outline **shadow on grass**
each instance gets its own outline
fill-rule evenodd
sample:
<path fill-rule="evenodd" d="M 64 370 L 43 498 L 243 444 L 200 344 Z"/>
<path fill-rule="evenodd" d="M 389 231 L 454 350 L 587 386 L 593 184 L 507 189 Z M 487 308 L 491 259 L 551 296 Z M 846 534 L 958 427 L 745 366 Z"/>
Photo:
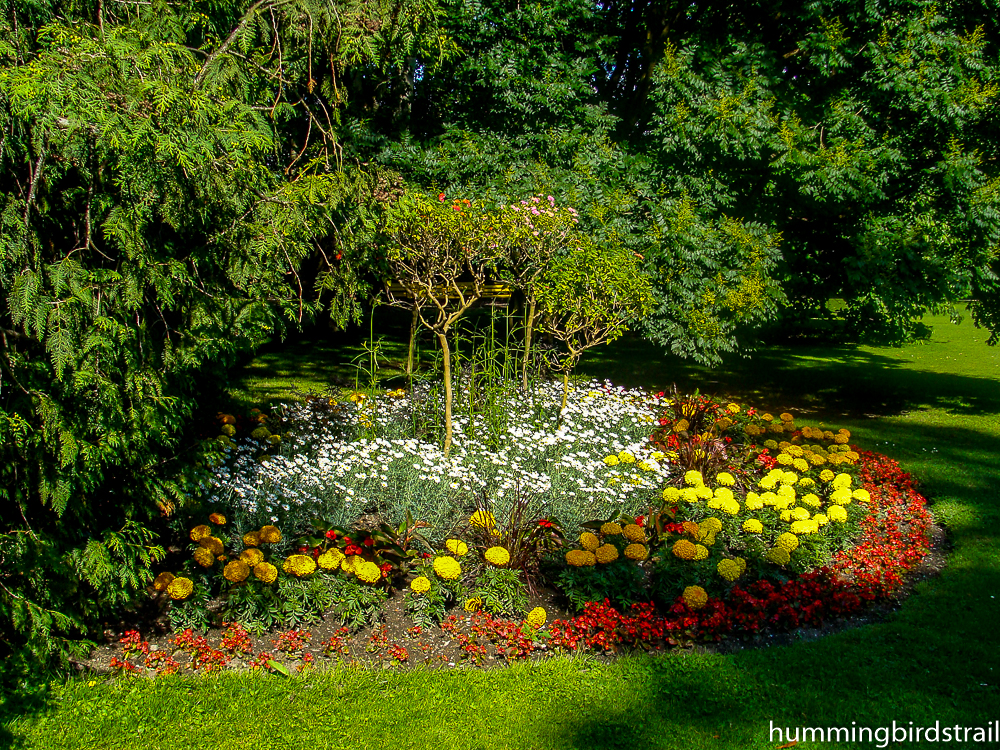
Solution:
<path fill-rule="evenodd" d="M 581 362 L 578 373 L 611 380 L 617 384 L 665 390 L 674 382 L 683 393 L 699 389 L 704 393 L 729 396 L 773 410 L 786 409 L 823 416 L 884 416 L 897 415 L 923 408 L 941 408 L 956 414 L 979 415 L 1000 413 L 1000 379 L 909 369 L 905 350 L 892 355 L 869 352 L 853 346 L 786 346 L 761 349 L 748 358 L 728 357 L 720 368 L 708 368 L 663 352 L 661 348 L 632 335 L 609 346 L 590 351 Z"/>
<path fill-rule="evenodd" d="M 3 694 L 0 698 L 0 748 L 15 750 L 27 747 L 24 738 L 13 734 L 8 727 L 12 722 L 31 719 L 52 710 L 55 706 L 47 683 L 37 680 L 20 681 L 16 688 L 8 683 L 3 684 Z"/>

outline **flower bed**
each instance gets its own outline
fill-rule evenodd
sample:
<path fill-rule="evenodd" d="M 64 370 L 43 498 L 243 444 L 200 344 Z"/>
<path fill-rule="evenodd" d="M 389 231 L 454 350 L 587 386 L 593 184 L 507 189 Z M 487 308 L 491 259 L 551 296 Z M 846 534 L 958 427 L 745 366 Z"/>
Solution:
<path fill-rule="evenodd" d="M 296 509 L 301 517 L 293 540 L 272 522 L 248 529 L 247 520 L 266 506 L 261 485 L 233 473 L 279 461 L 286 476 L 316 476 L 339 434 L 341 454 L 354 456 L 336 477 L 348 498 L 346 478 L 360 473 L 370 495 L 372 464 L 407 453 L 403 439 L 346 434 L 359 417 L 388 429 L 405 413 L 407 398 L 388 393 L 383 410 L 360 398 L 343 405 L 313 404 L 294 421 L 286 416 L 284 440 L 256 431 L 217 476 L 234 488 L 231 503 L 201 510 L 207 523 L 186 523 L 190 557 L 154 581 L 155 596 L 166 606 L 177 634 L 166 649 L 151 653 L 136 633 L 127 635 L 111 666 L 126 671 L 212 670 L 230 663 L 281 671 L 285 662 L 309 669 L 316 659 L 368 653 L 395 664 L 429 661 L 434 647 L 415 635 L 435 632 L 451 644 L 451 659 L 521 658 L 542 651 L 653 649 L 753 633 L 819 626 L 894 593 L 929 551 L 932 519 L 911 478 L 887 457 L 853 448 L 848 431 L 796 424 L 791 414 L 771 415 L 698 397 L 653 397 L 592 384 L 574 394 L 581 414 L 598 415 L 617 430 L 610 439 L 569 416 L 548 431 L 541 417 L 532 426 L 530 443 L 516 451 L 500 444 L 493 455 L 522 457 L 483 485 L 486 450 L 459 449 L 455 457 L 438 456 L 442 474 L 461 465 L 479 467 L 465 476 L 465 491 L 441 496 L 454 506 L 437 525 L 406 515 L 339 525 L 317 514 L 320 481 Z M 289 439 L 288 432 L 316 422 L 319 412 L 326 441 L 304 459 L 302 433 Z M 572 611 L 560 619 L 529 603 L 545 585 Z M 308 628 L 324 619 L 338 627 L 321 648 L 309 649 Z M 386 636 L 382 619 L 390 596 L 406 616 L 395 632 Z M 216 646 L 194 631 L 229 622 Z M 572 523 L 547 510 L 569 506 L 576 499 Z M 594 501 L 584 492 L 589 484 L 613 487 Z M 259 647 L 267 631 L 284 628 L 286 633 Z M 379 509 L 385 501 L 369 497 L 367 508 Z M 552 478 L 575 464 L 572 478 Z M 519 436 L 525 428 L 510 423 L 510 435 Z M 529 468 L 541 445 L 543 460 Z M 223 428 L 238 421 L 222 414 Z"/>

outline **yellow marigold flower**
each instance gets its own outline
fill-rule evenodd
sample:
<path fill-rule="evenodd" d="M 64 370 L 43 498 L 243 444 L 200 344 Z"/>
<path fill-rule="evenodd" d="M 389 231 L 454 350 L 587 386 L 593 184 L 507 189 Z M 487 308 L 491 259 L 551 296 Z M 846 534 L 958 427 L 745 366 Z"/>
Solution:
<path fill-rule="evenodd" d="M 764 440 L 764 447 L 770 450 L 774 450 L 778 448 L 778 443 L 772 439 Z"/>
<path fill-rule="evenodd" d="M 791 510 L 791 516 L 793 520 L 797 521 L 801 521 L 806 520 L 810 517 L 810 513 L 808 509 L 801 507 L 796 507 Z"/>
<path fill-rule="evenodd" d="M 645 560 L 648 555 L 648 548 L 643 544 L 637 543 L 632 543 L 625 547 L 624 554 L 627 558 L 638 561 Z"/>
<path fill-rule="evenodd" d="M 293 554 L 286 558 L 283 564 L 283 569 L 285 573 L 300 577 L 306 576 L 312 574 L 316 569 L 316 562 L 311 556 L 300 554 Z"/>
<path fill-rule="evenodd" d="M 193 582 L 189 579 L 185 577 L 176 577 L 167 585 L 166 590 L 169 596 L 175 600 L 183 600 L 189 597 L 193 591 Z"/>
<path fill-rule="evenodd" d="M 834 505 L 827 509 L 827 515 L 830 521 L 834 521 L 840 523 L 846 522 L 848 518 L 846 510 L 843 506 L 838 505 Z"/>
<path fill-rule="evenodd" d="M 617 559 L 619 555 L 617 548 L 609 544 L 603 544 L 594 553 L 598 562 L 603 563 L 609 563 Z"/>
<path fill-rule="evenodd" d="M 382 573 L 379 567 L 376 563 L 369 561 L 365 561 L 355 566 L 355 574 L 360 580 L 370 584 L 378 582 L 382 577 Z"/>
<path fill-rule="evenodd" d="M 682 525 L 683 532 L 688 534 L 697 539 L 700 532 L 699 524 L 693 521 L 684 521 Z"/>
<path fill-rule="evenodd" d="M 825 457 L 821 454 L 814 453 L 810 454 L 808 459 L 810 463 L 814 466 L 820 466 L 827 462 Z"/>
<path fill-rule="evenodd" d="M 860 502 L 870 502 L 871 498 L 870 493 L 866 489 L 860 488 L 852 491 L 852 497 Z"/>
<path fill-rule="evenodd" d="M 341 564 L 341 569 L 346 572 L 353 574 L 357 565 L 364 560 L 358 555 L 350 555 L 345 557 Z"/>
<path fill-rule="evenodd" d="M 615 522 L 609 522 L 603 524 L 600 528 L 600 533 L 606 536 L 618 535 L 622 534 L 622 529 L 621 525 Z"/>
<path fill-rule="evenodd" d="M 173 573 L 167 572 L 162 572 L 153 580 L 153 586 L 156 591 L 162 591 L 166 590 L 170 583 L 175 577 Z"/>
<path fill-rule="evenodd" d="M 603 463 L 608 466 L 615 466 L 619 464 L 619 458 L 615 455 L 610 455 L 603 458 Z"/>
<path fill-rule="evenodd" d="M 673 545 L 672 550 L 673 554 L 679 558 L 687 560 L 694 560 L 696 553 L 696 549 L 694 544 L 690 541 L 686 539 L 679 540 Z"/>
<path fill-rule="evenodd" d="M 694 560 L 698 561 L 699 560 L 707 559 L 709 555 L 709 551 L 705 545 L 699 544 L 695 544 L 695 553 Z M 706 539 L 706 543 L 711 544 L 714 540 L 714 536 L 711 542 Z"/>
<path fill-rule="evenodd" d="M 705 500 L 709 499 L 713 497 L 713 493 L 711 489 L 706 486 L 702 485 L 697 487 L 691 488 L 695 490 L 695 495 L 698 499 Z"/>
<path fill-rule="evenodd" d="M 723 559 L 718 563 L 717 568 L 718 574 L 729 582 L 733 582 L 739 578 L 743 572 L 739 563 L 731 559 Z"/>
<path fill-rule="evenodd" d="M 746 497 L 745 506 L 747 510 L 754 511 L 759 510 L 765 505 L 758 494 L 754 492 L 748 492 Z"/>
<path fill-rule="evenodd" d="M 792 465 L 794 468 L 800 472 L 808 471 L 810 467 L 809 463 L 806 459 L 802 458 L 797 458 L 793 460 Z"/>
<path fill-rule="evenodd" d="M 212 513 L 209 517 L 210 522 L 216 525 L 226 525 L 226 520 L 225 516 L 219 513 Z"/>
<path fill-rule="evenodd" d="M 679 489 L 675 487 L 666 487 L 662 493 L 662 497 L 665 502 L 674 503 L 680 499 L 681 493 Z"/>
<path fill-rule="evenodd" d="M 507 565 L 510 561 L 510 553 L 505 547 L 495 546 L 486 550 L 484 556 L 487 561 L 493 565 L 500 567 Z"/>
<path fill-rule="evenodd" d="M 261 543 L 259 530 L 253 532 L 249 532 L 243 536 L 243 542 L 246 547 L 257 547 Z"/>
<path fill-rule="evenodd" d="M 622 450 L 617 456 L 620 462 L 626 464 L 633 463 L 637 460 L 634 455 L 628 451 Z"/>
<path fill-rule="evenodd" d="M 433 566 L 434 572 L 440 577 L 446 580 L 453 580 L 458 579 L 461 574 L 461 567 L 457 560 L 449 556 L 440 556 L 434 559 Z"/>
<path fill-rule="evenodd" d="M 691 503 L 695 503 L 699 500 L 697 489 L 693 487 L 687 487 L 680 491 L 680 497 L 685 501 Z"/>
<path fill-rule="evenodd" d="M 720 472 L 716 477 L 716 481 L 717 483 L 726 487 L 730 487 L 734 485 L 736 481 L 732 474 L 725 472 Z"/>
<path fill-rule="evenodd" d="M 525 619 L 526 624 L 536 630 L 540 628 L 545 624 L 547 617 L 546 611 L 541 607 L 536 607 L 528 613 Z"/>
<path fill-rule="evenodd" d="M 768 491 L 773 490 L 777 486 L 778 482 L 776 477 L 770 476 L 766 476 L 761 478 L 758 482 L 758 487 Z"/>
<path fill-rule="evenodd" d="M 212 566 L 215 561 L 215 555 L 207 548 L 199 546 L 194 551 L 193 556 L 196 562 L 203 567 L 207 568 Z"/>
<path fill-rule="evenodd" d="M 468 599 L 464 602 L 463 609 L 468 612 L 478 612 L 482 608 L 483 602 L 482 597 L 473 597 Z"/>
<path fill-rule="evenodd" d="M 788 551 L 781 547 L 775 547 L 768 550 L 764 557 L 768 561 L 778 565 L 786 565 L 790 560 L 790 556 Z"/>
<path fill-rule="evenodd" d="M 420 594 L 425 593 L 430 590 L 431 586 L 430 580 L 424 576 L 419 576 L 411 580 L 410 587 L 413 592 Z"/>
<path fill-rule="evenodd" d="M 234 560 L 226 564 L 223 573 L 224 577 L 230 582 L 237 583 L 246 580 L 250 573 L 250 568 L 248 564 L 242 560 Z"/>
<path fill-rule="evenodd" d="M 190 532 L 190 537 L 192 541 L 197 542 L 204 537 L 211 536 L 212 531 L 209 525 L 201 524 L 192 528 Z"/>
<path fill-rule="evenodd" d="M 768 413 L 763 413 L 765 414 L 761 415 L 761 419 L 766 422 L 770 422 L 774 421 L 774 418 L 772 414 Z"/>
<path fill-rule="evenodd" d="M 798 535 L 804 535 L 813 534 L 818 532 L 819 526 L 815 520 L 809 519 L 800 519 L 794 521 L 789 528 L 791 532 Z"/>
<path fill-rule="evenodd" d="M 793 444 L 789 444 L 784 447 L 784 451 L 790 455 L 794 458 L 800 458 L 803 454 L 803 450 L 800 446 Z"/>
<path fill-rule="evenodd" d="M 777 463 L 783 466 L 792 464 L 794 460 L 792 456 L 787 453 L 782 452 L 776 457 Z"/>
<path fill-rule="evenodd" d="M 239 558 L 245 562 L 248 566 L 252 568 L 264 560 L 264 556 L 262 552 L 255 548 L 251 548 L 244 550 L 240 553 Z"/>
<path fill-rule="evenodd" d="M 775 545 L 783 549 L 790 553 L 795 550 L 799 544 L 798 538 L 793 534 L 786 532 L 778 536 Z"/>
<path fill-rule="evenodd" d="M 471 526 L 486 529 L 492 529 L 496 524 L 494 516 L 489 512 L 482 510 L 478 510 L 471 515 L 469 521 Z"/>
<path fill-rule="evenodd" d="M 728 487 L 720 486 L 714 492 L 714 498 L 724 502 L 729 501 L 734 499 L 734 494 Z"/>
<path fill-rule="evenodd" d="M 735 403 L 729 403 L 726 407 L 727 411 L 732 414 L 736 414 L 740 413 L 740 406 Z"/>
<path fill-rule="evenodd" d="M 792 522 L 792 517 L 791 510 L 785 509 L 780 511 L 780 520 L 786 523 Z"/>
<path fill-rule="evenodd" d="M 627 524 L 623 529 L 623 534 L 627 540 L 636 543 L 644 543 L 647 537 L 644 528 L 636 524 Z"/>
<path fill-rule="evenodd" d="M 198 543 L 200 547 L 208 549 L 214 555 L 220 555 L 224 553 L 224 546 L 222 542 L 219 538 L 212 536 L 207 536 L 199 539 Z"/>
<path fill-rule="evenodd" d="M 799 487 L 806 489 L 813 487 L 816 483 L 812 478 L 808 477 L 801 477 L 797 483 Z"/>
<path fill-rule="evenodd" d="M 565 557 L 567 564 L 576 567 L 588 567 L 596 564 L 596 558 L 593 552 L 585 550 L 570 550 Z"/>
<path fill-rule="evenodd" d="M 691 486 L 699 486 L 704 484 L 703 476 L 698 470 L 688 470 L 684 476 L 684 481 Z"/>
<path fill-rule="evenodd" d="M 714 517 L 705 518 L 700 524 L 700 528 L 709 530 L 713 534 L 720 532 L 723 528 L 723 525 L 721 521 Z"/>
<path fill-rule="evenodd" d="M 600 541 L 596 535 L 589 531 L 585 531 L 580 536 L 579 542 L 584 549 L 592 552 L 600 546 Z"/>
<path fill-rule="evenodd" d="M 261 426 L 254 429 L 251 433 L 251 437 L 255 439 L 262 440 L 266 439 L 270 436 L 270 432 L 267 427 Z"/>
<path fill-rule="evenodd" d="M 744 425 L 744 431 L 747 435 L 752 436 L 756 436 L 760 434 L 760 429 L 756 425 L 750 424 Z"/>
<path fill-rule="evenodd" d="M 833 439 L 836 444 L 840 445 L 849 444 L 849 436 L 841 434 L 836 434 Z"/>
<path fill-rule="evenodd" d="M 673 430 L 676 432 L 683 432 L 689 430 L 690 425 L 687 419 L 682 419 L 673 425 Z"/>
<path fill-rule="evenodd" d="M 843 473 L 838 473 L 833 480 L 832 486 L 836 489 L 846 489 L 851 487 L 853 480 L 849 474 Z"/>
<path fill-rule="evenodd" d="M 280 530 L 276 527 L 272 525 L 264 525 L 259 532 L 261 542 L 263 543 L 274 544 L 280 542 L 282 538 Z"/>
<path fill-rule="evenodd" d="M 828 469 L 823 469 L 818 477 L 824 482 L 828 482 L 832 481 L 835 477 L 834 472 Z"/>
<path fill-rule="evenodd" d="M 831 494 L 829 498 L 831 502 L 842 505 L 846 505 L 852 502 L 853 498 L 851 490 L 844 488 L 834 490 Z"/>
<path fill-rule="evenodd" d="M 691 609 L 695 610 L 703 608 L 708 603 L 708 596 L 706 591 L 700 586 L 687 586 L 683 592 L 683 597 L 687 606 Z"/>
<path fill-rule="evenodd" d="M 337 548 L 331 548 L 321 554 L 317 560 L 319 567 L 325 570 L 335 570 L 339 568 L 345 559 L 345 555 Z"/>
<path fill-rule="evenodd" d="M 277 568 L 269 562 L 262 562 L 253 567 L 253 571 L 256 578 L 268 584 L 273 583 L 277 577 Z"/>
<path fill-rule="evenodd" d="M 763 525 L 758 519 L 747 519 L 742 525 L 742 530 L 748 533 L 759 534 L 763 532 Z"/>
<path fill-rule="evenodd" d="M 448 539 L 445 543 L 446 549 L 454 555 L 458 557 L 464 556 L 468 551 L 468 546 L 466 542 L 458 539 Z"/>
<path fill-rule="evenodd" d="M 801 498 L 801 502 L 814 508 L 820 507 L 822 503 L 821 499 L 814 493 L 808 493 Z"/>
<path fill-rule="evenodd" d="M 827 524 L 829 520 L 827 515 L 817 513 L 814 515 L 812 520 L 816 522 L 818 526 L 822 526 Z"/>
<path fill-rule="evenodd" d="M 778 416 L 782 422 L 790 422 L 794 421 L 794 416 L 789 413 L 783 413 Z"/>

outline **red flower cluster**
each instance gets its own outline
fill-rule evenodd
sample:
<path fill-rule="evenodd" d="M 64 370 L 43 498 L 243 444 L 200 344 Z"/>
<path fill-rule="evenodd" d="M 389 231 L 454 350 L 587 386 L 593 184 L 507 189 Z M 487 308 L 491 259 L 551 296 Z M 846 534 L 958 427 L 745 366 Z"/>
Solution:
<path fill-rule="evenodd" d="M 280 634 L 277 639 L 272 639 L 272 643 L 277 653 L 284 653 L 290 656 L 297 655 L 308 645 L 312 636 L 311 631 L 297 630 L 294 629 Z"/>
<path fill-rule="evenodd" d="M 324 654 L 329 657 L 335 655 L 350 656 L 350 651 L 348 645 L 348 641 L 351 633 L 347 627 L 341 627 L 328 639 L 323 644 Z"/>
<path fill-rule="evenodd" d="M 188 628 L 168 641 L 175 651 L 183 651 L 191 656 L 190 668 L 194 670 L 203 669 L 208 672 L 223 668 L 228 664 L 230 657 L 225 653 L 210 646 L 204 636 L 194 636 L 192 629 Z"/>
<path fill-rule="evenodd" d="M 233 655 L 240 653 L 252 653 L 253 647 L 249 635 L 242 625 L 234 622 L 235 623 L 223 623 L 227 628 L 221 640 L 221 647 Z"/>

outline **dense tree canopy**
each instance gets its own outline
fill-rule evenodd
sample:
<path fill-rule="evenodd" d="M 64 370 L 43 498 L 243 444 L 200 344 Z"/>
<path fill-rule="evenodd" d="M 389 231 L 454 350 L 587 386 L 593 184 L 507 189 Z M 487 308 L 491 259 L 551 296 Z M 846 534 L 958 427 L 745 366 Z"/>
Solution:
<path fill-rule="evenodd" d="M 904 339 L 921 311 L 971 297 L 973 317 L 996 337 L 1000 328 L 1000 12 L 995 0 L 930 3 L 921 0 L 709 3 L 474 0 L 259 0 L 255 2 L 6 0 L 0 20 L 0 615 L 13 624 L 0 632 L 5 651 L 43 655 L 67 649 L 62 639 L 83 633 L 144 586 L 159 550 L 150 525 L 192 495 L 205 448 L 191 437 L 191 420 L 237 356 L 281 329 L 323 312 L 342 324 L 356 318 L 368 293 L 392 271 L 381 237 L 392 206 L 407 189 L 473 200 L 493 211 L 539 195 L 572 212 L 588 249 L 626 259 L 650 286 L 642 330 L 665 348 L 710 362 L 746 343 L 754 328 L 768 321 L 821 315 L 832 297 L 846 301 L 845 321 L 858 330 Z"/>

